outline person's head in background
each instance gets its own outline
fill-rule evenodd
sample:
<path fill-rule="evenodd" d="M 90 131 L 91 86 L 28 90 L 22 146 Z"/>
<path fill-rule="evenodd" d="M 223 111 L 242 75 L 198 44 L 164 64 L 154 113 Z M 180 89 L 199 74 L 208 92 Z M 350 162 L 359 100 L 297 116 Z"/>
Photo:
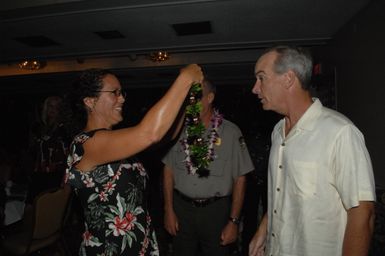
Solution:
<path fill-rule="evenodd" d="M 42 121 L 44 125 L 51 125 L 58 122 L 61 114 L 62 106 L 63 101 L 61 97 L 57 96 L 48 96 L 44 101 L 42 109 Z"/>

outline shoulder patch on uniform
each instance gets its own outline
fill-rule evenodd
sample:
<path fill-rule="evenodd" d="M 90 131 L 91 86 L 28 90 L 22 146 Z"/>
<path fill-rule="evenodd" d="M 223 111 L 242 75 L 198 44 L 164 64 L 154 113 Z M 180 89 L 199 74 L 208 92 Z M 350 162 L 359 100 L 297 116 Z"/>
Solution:
<path fill-rule="evenodd" d="M 243 149 L 247 148 L 246 147 L 246 143 L 245 140 L 243 136 L 242 136 L 240 137 L 239 138 L 240 147 Z"/>

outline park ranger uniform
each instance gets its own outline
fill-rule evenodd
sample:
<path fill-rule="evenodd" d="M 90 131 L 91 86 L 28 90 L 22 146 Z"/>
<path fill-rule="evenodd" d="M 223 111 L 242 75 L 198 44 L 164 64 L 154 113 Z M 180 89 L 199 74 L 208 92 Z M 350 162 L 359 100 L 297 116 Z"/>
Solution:
<path fill-rule="evenodd" d="M 179 230 L 174 240 L 174 251 L 183 248 L 183 256 L 194 255 L 195 247 L 199 244 L 206 255 L 218 255 L 222 256 L 227 255 L 228 251 L 226 247 L 220 246 L 220 236 L 223 228 L 228 223 L 231 207 L 231 195 L 234 182 L 238 177 L 246 174 L 254 169 L 245 141 L 239 128 L 233 123 L 224 119 L 217 131 L 220 136 L 214 145 L 214 151 L 215 157 L 208 167 L 210 173 L 208 177 L 199 177 L 198 174 L 193 175 L 188 173 L 185 161 L 186 155 L 180 141 L 186 137 L 186 133 L 183 131 L 180 138 L 163 159 L 164 164 L 171 168 L 173 172 L 174 182 L 174 194 L 173 199 L 174 209 L 178 219 L 179 226 Z M 207 140 L 210 133 L 211 126 L 205 132 L 203 137 Z"/>

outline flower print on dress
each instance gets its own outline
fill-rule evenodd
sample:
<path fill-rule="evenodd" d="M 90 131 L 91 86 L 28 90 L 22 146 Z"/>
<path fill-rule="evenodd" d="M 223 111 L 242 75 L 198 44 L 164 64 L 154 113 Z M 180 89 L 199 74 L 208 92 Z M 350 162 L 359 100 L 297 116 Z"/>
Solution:
<path fill-rule="evenodd" d="M 122 169 L 124 169 L 128 170 L 132 169 L 132 165 L 128 163 L 121 163 L 119 166 L 119 167 L 116 172 L 114 178 L 113 176 L 114 181 L 115 179 L 118 180 L 120 175 L 122 174 Z"/>
<path fill-rule="evenodd" d="M 110 164 L 98 166 L 91 172 L 89 172 L 92 176 L 95 182 L 101 184 L 105 183 L 111 180 L 111 176 L 112 178 L 114 174 L 110 172 L 111 167 L 111 164 Z"/>
<path fill-rule="evenodd" d="M 147 176 L 147 173 L 145 169 L 141 163 L 139 162 L 135 163 L 134 163 L 132 167 L 133 167 L 133 170 L 139 170 L 140 175 L 143 176 Z"/>
<path fill-rule="evenodd" d="M 142 247 L 139 253 L 140 256 L 143 256 L 147 254 L 145 253 L 149 251 L 149 252 L 151 256 L 159 256 L 159 250 L 158 246 L 155 232 L 151 232 L 151 231 L 148 227 L 150 227 L 151 221 L 151 217 L 148 215 L 146 215 L 146 220 L 147 226 L 145 233 L 146 231 L 146 235 L 144 241 L 140 244 L 142 244 Z M 150 250 L 148 249 L 151 248 Z"/>
<path fill-rule="evenodd" d="M 85 214 L 86 224 L 88 225 L 89 229 L 93 231 L 94 236 L 100 236 L 100 234 L 96 234 L 95 228 L 96 229 L 101 229 L 105 227 L 106 226 L 105 217 L 105 212 L 109 211 L 107 203 L 102 203 L 102 204 L 97 200 L 93 200 L 95 201 L 90 202 L 89 207 L 85 210 Z M 97 195 L 99 194 L 94 194 Z"/>
<path fill-rule="evenodd" d="M 89 139 L 90 136 L 87 134 L 83 133 L 78 135 L 74 138 L 74 143 L 81 144 L 82 144 L 88 139 Z"/>
<path fill-rule="evenodd" d="M 139 254 L 140 256 L 144 256 L 146 251 L 147 251 L 148 246 L 149 244 L 149 240 L 147 236 L 146 236 L 143 242 L 142 243 L 142 248 Z"/>
<path fill-rule="evenodd" d="M 127 205 L 124 198 L 120 197 L 119 192 L 116 197 L 117 206 L 111 206 L 110 209 L 111 213 L 107 213 L 106 221 L 111 223 L 108 224 L 109 229 L 106 233 L 107 237 L 112 234 L 115 236 L 123 236 L 123 240 L 121 249 L 123 252 L 127 245 L 131 248 L 133 240 L 137 240 L 135 233 L 131 231 L 137 228 L 142 232 L 145 233 L 145 230 L 141 223 L 138 222 L 136 216 L 144 213 L 143 207 L 137 207 L 132 209 L 131 205 Z"/>
<path fill-rule="evenodd" d="M 111 181 L 103 185 L 104 191 L 108 193 L 112 193 L 114 190 L 116 186 L 117 185 L 113 182 Z"/>
<path fill-rule="evenodd" d="M 158 244 L 154 241 L 158 241 L 157 240 L 155 232 L 152 232 L 151 238 L 153 238 L 150 241 L 150 245 L 152 248 L 151 252 L 150 253 L 151 256 L 159 256 L 159 251 Z"/>
<path fill-rule="evenodd" d="M 68 172 L 68 169 L 67 169 L 64 177 L 64 181 L 66 184 L 69 179 L 74 179 L 75 177 L 74 173 L 70 172 L 72 173 Z"/>
<path fill-rule="evenodd" d="M 116 180 L 118 180 L 120 175 L 122 174 L 119 171 L 116 175 L 112 174 L 112 178 L 111 178 L 106 181 L 105 182 L 106 175 L 104 175 L 102 171 L 99 175 L 95 175 L 95 180 L 100 182 L 97 183 L 102 183 L 99 181 L 103 181 L 102 189 L 100 192 L 99 187 L 95 187 L 95 193 L 92 193 L 89 197 L 88 202 L 90 202 L 96 199 L 97 198 L 99 198 L 101 202 L 107 202 L 108 200 L 108 196 L 113 194 L 115 190 L 116 184 Z M 109 166 L 108 164 L 107 169 L 108 171 L 110 164 Z M 109 173 L 109 171 L 106 172 Z M 87 176 L 87 174 L 84 175 Z M 99 176 L 98 178 L 96 177 Z"/>
<path fill-rule="evenodd" d="M 67 183 L 73 187 L 81 202 L 84 207 L 85 227 L 84 240 L 81 245 L 79 255 L 84 256 L 94 256 L 139 255 L 143 248 L 143 241 L 146 241 L 147 246 L 142 254 L 146 256 L 159 256 L 159 251 L 155 237 L 154 229 L 150 224 L 150 220 L 147 205 L 145 200 L 146 188 L 145 184 L 148 178 L 143 165 L 133 159 L 127 159 L 97 166 L 94 170 L 85 172 L 78 170 L 74 165 L 81 160 L 84 153 L 82 143 L 73 143 L 70 154 L 68 170 L 66 175 Z M 86 139 L 92 137 L 93 131 L 89 132 L 85 132 L 77 141 L 86 141 Z M 90 182 L 95 184 L 91 187 L 86 187 Z"/>
<path fill-rule="evenodd" d="M 67 157 L 67 165 L 70 166 L 74 165 L 76 163 L 81 160 L 82 157 L 81 156 L 77 154 L 76 150 L 77 150 L 76 146 L 73 144 L 71 144 L 70 149 L 70 151 Z"/>
<path fill-rule="evenodd" d="M 107 202 L 108 200 L 108 198 L 106 193 L 103 192 L 105 191 L 101 191 L 99 194 L 99 198 L 101 202 Z"/>
<path fill-rule="evenodd" d="M 83 242 L 85 246 L 92 246 L 90 247 L 99 246 L 103 244 L 101 243 L 100 243 L 98 238 L 93 236 L 88 230 L 84 232 L 82 236 L 83 236 Z"/>
<path fill-rule="evenodd" d="M 114 236 L 125 235 L 127 231 L 131 230 L 133 226 L 131 222 L 130 222 L 125 218 L 121 219 L 119 216 L 115 216 L 114 221 L 113 223 L 109 224 L 109 228 L 113 230 L 113 234 Z"/>
<path fill-rule="evenodd" d="M 84 179 L 83 182 L 87 188 L 90 188 L 95 186 L 95 183 L 94 183 L 92 178 L 90 177 L 88 176 L 90 175 L 84 175 Z"/>
<path fill-rule="evenodd" d="M 109 178 L 110 177 L 114 176 L 114 172 L 112 167 L 109 163 L 107 166 L 108 174 Z"/>

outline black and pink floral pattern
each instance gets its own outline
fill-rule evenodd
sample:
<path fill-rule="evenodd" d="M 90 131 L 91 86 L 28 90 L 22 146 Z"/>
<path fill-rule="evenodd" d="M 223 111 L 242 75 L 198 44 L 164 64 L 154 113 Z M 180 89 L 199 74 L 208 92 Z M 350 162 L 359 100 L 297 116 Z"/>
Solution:
<path fill-rule="evenodd" d="M 79 255 L 106 256 L 121 255 L 158 256 L 159 252 L 155 234 L 151 224 L 151 219 L 148 212 L 147 201 L 147 191 L 146 186 L 147 178 L 147 174 L 142 164 L 133 159 L 129 159 L 101 165 L 89 172 L 81 172 L 73 166 L 82 159 L 83 152 L 83 143 L 92 136 L 96 131 L 83 133 L 76 137 L 71 145 L 68 160 L 68 168 L 66 172 L 66 183 L 70 184 L 78 195 L 84 209 L 85 221 L 85 229 Z"/>

